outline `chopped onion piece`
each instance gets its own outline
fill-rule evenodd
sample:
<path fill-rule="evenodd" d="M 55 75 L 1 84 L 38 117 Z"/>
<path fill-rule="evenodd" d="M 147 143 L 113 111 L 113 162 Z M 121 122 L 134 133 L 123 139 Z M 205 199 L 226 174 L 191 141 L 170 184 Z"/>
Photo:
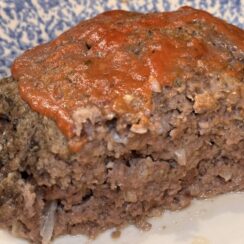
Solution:
<path fill-rule="evenodd" d="M 157 92 L 157 93 L 161 92 L 161 86 L 157 79 L 155 77 L 151 76 L 150 75 L 149 79 L 151 86 L 151 88 L 153 92 Z"/>
<path fill-rule="evenodd" d="M 178 164 L 182 166 L 186 165 L 187 160 L 186 159 L 186 154 L 185 149 L 179 149 L 175 151 L 175 156 L 176 154 Z"/>
<path fill-rule="evenodd" d="M 137 134 L 145 134 L 148 130 L 146 127 L 140 124 L 133 124 L 130 129 L 131 131 Z"/>
<path fill-rule="evenodd" d="M 51 240 L 53 233 L 55 222 L 55 215 L 57 207 L 57 205 L 56 201 L 54 201 L 50 203 L 50 204 L 47 208 L 44 215 L 42 220 L 40 234 L 42 238 L 42 244 L 49 244 Z"/>
<path fill-rule="evenodd" d="M 125 94 L 127 95 L 123 95 L 125 96 L 123 97 L 126 103 L 128 103 L 128 104 L 132 102 L 134 98 L 132 95 L 128 94 Z"/>

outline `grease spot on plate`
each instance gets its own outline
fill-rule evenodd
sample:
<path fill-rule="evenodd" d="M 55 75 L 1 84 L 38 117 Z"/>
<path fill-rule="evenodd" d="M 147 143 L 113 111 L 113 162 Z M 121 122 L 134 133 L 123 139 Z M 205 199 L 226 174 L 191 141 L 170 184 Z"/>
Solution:
<path fill-rule="evenodd" d="M 207 238 L 203 237 L 199 237 L 201 236 L 197 237 L 196 237 L 193 239 L 191 244 L 211 244 L 209 240 Z"/>
<path fill-rule="evenodd" d="M 116 230 L 112 232 L 111 235 L 112 239 L 116 239 L 120 238 L 121 234 L 121 231 L 120 230 Z"/>

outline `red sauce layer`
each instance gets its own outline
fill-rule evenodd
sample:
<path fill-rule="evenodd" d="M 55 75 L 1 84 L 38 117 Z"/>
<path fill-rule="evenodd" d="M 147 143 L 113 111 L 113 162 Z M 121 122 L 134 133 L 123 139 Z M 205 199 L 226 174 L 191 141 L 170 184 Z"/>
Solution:
<path fill-rule="evenodd" d="M 84 107 L 94 105 L 100 108 L 103 113 L 111 112 L 119 114 L 143 111 L 150 113 L 151 105 L 151 97 L 154 90 L 158 91 L 165 85 L 170 85 L 177 77 L 187 75 L 187 70 L 193 69 L 199 60 L 206 72 L 213 69 L 217 71 L 223 70 L 227 61 L 225 55 L 213 47 L 207 40 L 210 31 L 219 33 L 223 36 L 238 49 L 244 50 L 244 31 L 237 28 L 205 12 L 187 7 L 184 7 L 174 12 L 144 14 L 122 11 L 114 11 L 103 13 L 92 19 L 80 23 L 49 43 L 39 46 L 27 51 L 14 62 L 12 68 L 12 76 L 19 81 L 19 91 L 22 98 L 30 105 L 32 109 L 54 120 L 63 133 L 69 138 L 74 137 L 74 122 L 72 118 L 74 111 Z M 187 27 L 191 31 L 198 30 L 199 22 L 202 26 L 200 30 L 203 36 L 188 35 L 181 34 L 180 29 Z M 204 24 L 212 26 L 205 29 Z"/>

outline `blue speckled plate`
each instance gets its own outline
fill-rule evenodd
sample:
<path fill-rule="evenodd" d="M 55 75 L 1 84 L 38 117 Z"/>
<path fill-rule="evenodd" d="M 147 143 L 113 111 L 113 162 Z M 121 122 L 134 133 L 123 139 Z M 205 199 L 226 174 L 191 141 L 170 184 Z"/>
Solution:
<path fill-rule="evenodd" d="M 32 47 L 40 43 L 46 42 L 54 38 L 65 30 L 79 22 L 80 20 L 88 18 L 97 14 L 103 11 L 114 9 L 121 9 L 144 12 L 153 11 L 165 11 L 174 10 L 183 5 L 187 5 L 207 10 L 213 14 L 243 28 L 244 26 L 244 0 L 156 0 L 80 0 L 0 0 L 0 77 L 6 76 L 10 74 L 9 68 L 15 57 L 22 53 L 23 51 Z"/>
<path fill-rule="evenodd" d="M 103 11 L 113 9 L 121 9 L 145 12 L 152 11 L 165 11 L 174 10 L 183 5 L 187 5 L 207 10 L 217 16 L 223 18 L 229 22 L 244 28 L 244 0 L 133 0 L 40 0 L 0 0 L 0 78 L 10 74 L 10 67 L 13 60 L 25 50 L 34 46 L 40 43 L 46 42 L 54 38 L 62 32 L 77 23 L 82 19 L 86 19 Z M 95 242 L 87 240 L 84 236 L 72 237 L 63 237 L 56 241 L 55 244 L 86 244 L 90 243 L 99 244 L 110 244 L 114 243 L 119 244 L 180 244 L 244 244 L 244 234 L 243 230 L 244 222 L 244 193 L 242 194 L 231 194 L 216 198 L 213 200 L 201 201 L 195 202 L 189 209 L 174 213 L 166 213 L 165 216 L 151 220 L 153 227 L 151 231 L 143 233 L 131 226 L 122 231 L 121 239 L 114 240 L 110 237 L 111 231 L 108 231 L 101 235 Z M 4 231 L 0 231 L 0 244 L 26 244 L 27 242 L 14 238 Z"/>

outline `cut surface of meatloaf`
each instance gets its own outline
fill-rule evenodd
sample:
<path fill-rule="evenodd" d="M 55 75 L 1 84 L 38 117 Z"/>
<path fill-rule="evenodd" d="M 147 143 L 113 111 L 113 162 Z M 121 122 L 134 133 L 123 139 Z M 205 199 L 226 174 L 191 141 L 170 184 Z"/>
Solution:
<path fill-rule="evenodd" d="M 14 234 L 36 243 L 48 243 L 51 239 L 64 234 L 84 234 L 93 237 L 109 228 L 123 226 L 130 223 L 143 227 L 148 217 L 159 215 L 164 209 L 175 210 L 188 206 L 193 198 L 204 198 L 227 192 L 244 190 L 244 31 L 216 18 L 205 12 L 189 8 L 182 8 L 176 12 L 143 14 L 120 11 L 112 11 L 81 23 L 56 39 L 26 52 L 15 61 L 12 67 L 12 77 L 0 80 L 0 227 L 10 230 Z"/>

